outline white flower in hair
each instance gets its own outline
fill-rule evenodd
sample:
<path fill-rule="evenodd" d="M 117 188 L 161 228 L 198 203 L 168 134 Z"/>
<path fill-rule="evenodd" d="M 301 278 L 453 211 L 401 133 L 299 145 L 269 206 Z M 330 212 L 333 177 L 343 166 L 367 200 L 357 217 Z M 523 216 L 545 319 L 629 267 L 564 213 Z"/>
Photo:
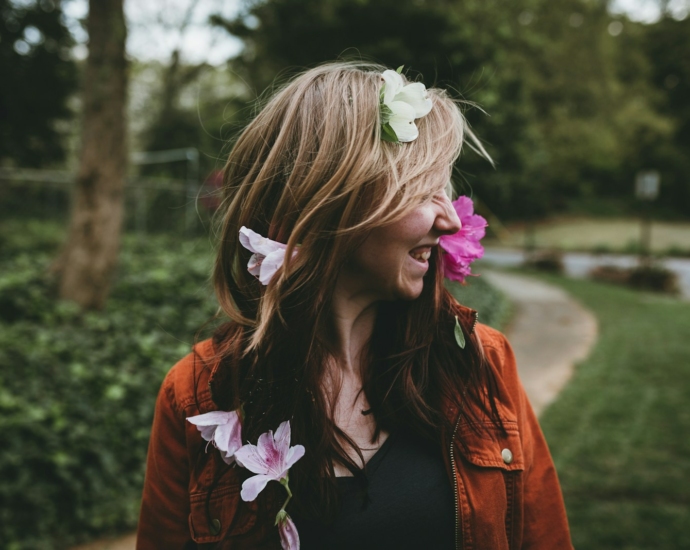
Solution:
<path fill-rule="evenodd" d="M 416 139 L 419 133 L 414 120 L 427 115 L 432 110 L 432 102 L 423 83 L 416 82 L 405 85 L 400 73 L 402 66 L 397 71 L 387 70 L 382 73 L 384 84 L 381 90 L 380 105 L 382 132 L 382 139 L 393 142 L 410 142 Z"/>
<path fill-rule="evenodd" d="M 249 260 L 247 268 L 250 273 L 259 279 L 263 285 L 268 285 L 271 279 L 276 272 L 283 264 L 287 245 L 268 239 L 253 231 L 243 226 L 239 232 L 239 237 L 241 245 L 253 253 Z M 298 252 L 295 249 L 293 256 Z"/>

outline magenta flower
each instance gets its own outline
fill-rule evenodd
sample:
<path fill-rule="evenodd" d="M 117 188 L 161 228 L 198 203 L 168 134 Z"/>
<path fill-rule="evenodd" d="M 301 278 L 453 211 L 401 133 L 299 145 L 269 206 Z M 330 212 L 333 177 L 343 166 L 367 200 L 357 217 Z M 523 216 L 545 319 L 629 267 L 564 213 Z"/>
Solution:
<path fill-rule="evenodd" d="M 221 451 L 221 457 L 228 464 L 232 464 L 235 460 L 234 456 L 237 450 L 242 447 L 241 432 L 241 423 L 239 415 L 237 411 L 228 412 L 222 411 L 213 411 L 211 412 L 186 418 L 189 422 L 197 426 L 203 439 L 210 442 Z"/>
<path fill-rule="evenodd" d="M 471 275 L 470 264 L 484 255 L 484 249 L 479 242 L 484 236 L 487 223 L 483 216 L 475 215 L 472 200 L 465 196 L 461 196 L 452 203 L 461 222 L 461 228 L 456 234 L 440 236 L 440 245 L 443 250 L 444 270 L 445 277 L 458 281 L 463 282 L 466 277 Z"/>
<path fill-rule="evenodd" d="M 289 515 L 283 510 L 281 510 L 276 517 L 276 524 L 278 525 L 281 544 L 283 550 L 299 550 L 300 546 L 300 539 L 295 524 Z"/>
<path fill-rule="evenodd" d="M 305 448 L 301 445 L 290 447 L 291 430 L 289 420 L 281 423 L 274 435 L 270 430 L 260 436 L 256 446 L 249 444 L 243 446 L 235 452 L 235 458 L 239 465 L 258 475 L 251 477 L 244 481 L 241 492 L 241 498 L 245 501 L 253 501 L 271 480 L 279 481 L 291 495 L 287 485 L 289 468 L 305 454 Z"/>

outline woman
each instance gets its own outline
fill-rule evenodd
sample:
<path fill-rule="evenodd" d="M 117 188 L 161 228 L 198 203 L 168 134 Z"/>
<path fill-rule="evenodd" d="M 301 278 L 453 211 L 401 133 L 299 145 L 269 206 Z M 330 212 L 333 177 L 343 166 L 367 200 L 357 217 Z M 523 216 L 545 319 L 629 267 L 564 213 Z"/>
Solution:
<path fill-rule="evenodd" d="M 445 191 L 465 136 L 482 153 L 456 104 L 442 91 L 407 84 L 402 74 L 380 67 L 330 63 L 304 73 L 278 92 L 243 132 L 232 150 L 225 169 L 222 231 L 214 277 L 217 296 L 230 321 L 173 368 L 163 384 L 154 414 L 137 548 L 280 548 L 366 548 L 571 549 L 562 497 L 548 449 L 517 376 L 513 354 L 503 335 L 476 322 L 476 313 L 456 303 L 443 286 L 444 269 L 467 274 L 461 257 L 444 253 L 438 243 L 457 234 L 462 225 Z"/>

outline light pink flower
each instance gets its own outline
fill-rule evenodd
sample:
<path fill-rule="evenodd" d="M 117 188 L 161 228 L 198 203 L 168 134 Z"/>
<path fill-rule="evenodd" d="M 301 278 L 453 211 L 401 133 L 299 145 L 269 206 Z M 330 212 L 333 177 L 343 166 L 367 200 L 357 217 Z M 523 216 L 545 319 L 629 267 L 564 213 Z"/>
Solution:
<path fill-rule="evenodd" d="M 256 446 L 249 444 L 243 446 L 235 452 L 235 458 L 239 465 L 258 475 L 251 477 L 244 481 L 241 492 L 241 498 L 245 501 L 253 501 L 264 488 L 269 481 L 274 480 L 280 482 L 287 487 L 287 476 L 289 468 L 305 454 L 305 448 L 301 445 L 290 447 L 291 430 L 289 421 L 285 421 L 279 426 L 274 435 L 270 430 L 260 436 Z"/>
<path fill-rule="evenodd" d="M 197 426 L 203 439 L 210 442 L 221 451 L 221 456 L 227 464 L 232 464 L 235 459 L 234 456 L 237 450 L 242 447 L 241 432 L 241 422 L 237 411 L 226 412 L 224 411 L 213 411 L 211 412 L 186 418 L 189 422 Z"/>
<path fill-rule="evenodd" d="M 474 214 L 473 204 L 471 198 L 465 196 L 461 196 L 452 203 L 461 222 L 461 229 L 453 235 L 445 235 L 440 238 L 440 245 L 444 252 L 443 258 L 445 276 L 452 280 L 463 282 L 465 278 L 471 274 L 470 264 L 484 255 L 484 249 L 479 242 L 484 236 L 487 223 L 483 217 Z"/>
<path fill-rule="evenodd" d="M 277 521 L 278 525 L 281 544 L 283 550 L 300 550 L 300 539 L 295 524 L 289 515 L 284 510 L 280 510 Z"/>
<path fill-rule="evenodd" d="M 253 275 L 258 278 L 263 285 L 268 285 L 271 279 L 276 272 L 283 264 L 285 257 L 286 245 L 266 238 L 244 226 L 240 228 L 239 237 L 241 245 L 253 253 L 248 263 L 248 271 Z M 295 249 L 293 256 L 297 253 Z"/>

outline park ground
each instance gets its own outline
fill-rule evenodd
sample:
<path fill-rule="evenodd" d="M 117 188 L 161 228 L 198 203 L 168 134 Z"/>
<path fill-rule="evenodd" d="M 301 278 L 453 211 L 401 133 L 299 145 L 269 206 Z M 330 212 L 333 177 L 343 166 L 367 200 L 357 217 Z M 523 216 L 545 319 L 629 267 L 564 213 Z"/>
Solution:
<path fill-rule="evenodd" d="M 559 218 L 535 223 L 534 228 L 534 244 L 541 248 L 556 248 L 568 251 L 611 252 L 636 253 L 639 249 L 641 226 L 640 220 L 631 218 L 611 219 L 583 218 Z M 653 253 L 681 256 L 690 256 L 690 222 L 672 222 L 652 221 L 651 238 L 651 248 Z M 489 236 L 485 243 L 489 246 L 523 247 L 528 239 L 526 233 L 527 227 L 524 223 L 496 229 L 496 233 L 501 239 Z"/>
<path fill-rule="evenodd" d="M 690 414 L 687 407 L 690 397 L 690 304 L 670 297 L 638 292 L 588 281 L 540 275 L 541 280 L 560 286 L 597 316 L 599 331 L 598 340 L 590 356 L 578 365 L 571 380 L 554 403 L 543 412 L 541 420 L 561 480 L 575 547 L 587 550 L 622 549 L 629 550 L 690 548 L 690 486 L 687 482 L 690 476 Z"/>

